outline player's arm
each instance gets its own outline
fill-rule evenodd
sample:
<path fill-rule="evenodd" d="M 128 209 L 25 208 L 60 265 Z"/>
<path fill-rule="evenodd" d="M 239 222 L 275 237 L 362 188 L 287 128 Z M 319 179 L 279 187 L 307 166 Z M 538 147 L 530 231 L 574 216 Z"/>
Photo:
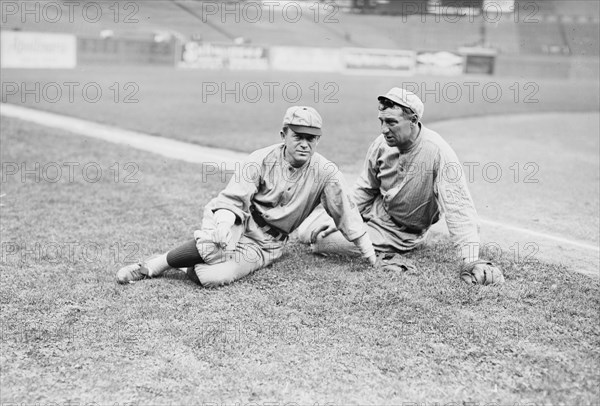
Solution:
<path fill-rule="evenodd" d="M 448 149 L 440 152 L 435 172 L 434 192 L 439 205 L 445 217 L 450 236 L 455 245 L 460 259 L 465 263 L 470 263 L 479 259 L 479 244 L 480 246 L 478 216 L 467 186 L 466 177 L 454 151 Z"/>
<path fill-rule="evenodd" d="M 451 154 L 449 159 L 440 160 L 443 164 L 437 174 L 439 181 L 434 183 L 437 188 L 438 201 L 445 215 L 448 228 L 452 239 L 455 242 L 459 257 L 464 261 L 460 269 L 460 275 L 462 280 L 470 284 L 480 284 L 487 285 L 504 283 L 504 278 L 501 268 L 489 261 L 479 260 L 479 227 L 477 214 L 467 187 L 467 183 L 461 166 L 457 159 L 453 160 L 456 154 Z"/>
<path fill-rule="evenodd" d="M 223 248 L 227 246 L 231 239 L 231 230 L 234 225 L 243 223 L 250 214 L 250 207 L 252 199 L 258 190 L 262 173 L 262 159 L 255 153 L 249 156 L 241 167 L 236 167 L 236 171 L 226 187 L 214 200 L 213 207 L 213 212 L 216 228 L 213 234 L 213 242 Z"/>
<path fill-rule="evenodd" d="M 352 190 L 351 200 L 355 203 L 361 216 L 367 208 L 371 206 L 373 202 L 380 193 L 380 182 L 377 176 L 378 171 L 377 160 L 379 153 L 380 140 L 376 140 L 370 146 L 365 159 L 361 173 Z M 325 237 L 334 232 L 339 231 L 335 224 L 328 222 L 313 230 L 310 238 L 311 242 L 315 242 L 317 236 Z M 326 207 L 324 202 L 322 206 Z"/>
<path fill-rule="evenodd" d="M 371 264 L 375 266 L 376 260 L 375 252 L 361 216 L 355 203 L 350 196 L 348 187 L 346 186 L 343 174 L 338 169 L 334 175 L 329 178 L 324 188 L 321 198 L 321 202 L 325 210 L 334 221 L 335 228 L 328 227 L 325 231 L 326 234 L 339 230 L 345 238 L 355 244 L 364 258 L 368 259 Z"/>
<path fill-rule="evenodd" d="M 377 259 L 376 254 L 373 247 L 372 242 L 367 232 L 365 232 L 362 236 L 357 239 L 352 241 L 359 249 L 361 253 L 362 257 L 366 258 L 372 266 L 377 266 Z"/>
<path fill-rule="evenodd" d="M 232 237 L 232 228 L 236 222 L 237 218 L 235 214 L 231 211 L 226 209 L 220 209 L 216 211 L 215 210 L 214 215 L 216 227 L 213 236 L 213 242 L 221 248 L 225 249 L 230 242 Z"/>
<path fill-rule="evenodd" d="M 378 176 L 378 166 L 377 161 L 379 154 L 379 148 L 381 140 L 378 139 L 374 142 L 370 146 L 365 159 L 361 173 L 356 181 L 353 191 L 353 199 L 357 206 L 360 213 L 363 214 L 366 208 L 370 207 L 375 199 L 380 193 L 380 182 Z"/>

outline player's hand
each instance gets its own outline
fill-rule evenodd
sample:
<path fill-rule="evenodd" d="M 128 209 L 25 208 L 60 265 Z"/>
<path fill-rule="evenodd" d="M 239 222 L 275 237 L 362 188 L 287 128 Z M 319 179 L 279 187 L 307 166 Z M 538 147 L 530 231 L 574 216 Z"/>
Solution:
<path fill-rule="evenodd" d="M 501 284 L 505 282 L 505 280 L 501 268 L 489 261 L 482 260 L 478 260 L 468 263 L 462 265 L 460 274 L 463 281 L 469 284 L 479 284 L 484 285 Z"/>
<path fill-rule="evenodd" d="M 315 243 L 318 237 L 323 238 L 339 230 L 333 225 L 327 224 L 323 224 L 314 230 L 311 234 L 311 243 Z"/>
<path fill-rule="evenodd" d="M 378 258 L 376 254 L 373 255 L 367 258 L 371 266 L 377 269 L 381 266 L 381 262 L 379 258 Z"/>
<path fill-rule="evenodd" d="M 231 228 L 227 223 L 219 223 L 213 233 L 213 241 L 216 245 L 222 249 L 226 249 L 230 242 L 232 237 Z"/>

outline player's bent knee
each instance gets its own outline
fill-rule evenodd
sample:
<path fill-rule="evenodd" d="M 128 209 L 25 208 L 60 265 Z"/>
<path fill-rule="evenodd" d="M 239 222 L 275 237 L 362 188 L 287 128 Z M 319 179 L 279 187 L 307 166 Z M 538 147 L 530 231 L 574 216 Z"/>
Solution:
<path fill-rule="evenodd" d="M 199 284 L 204 287 L 211 288 L 222 286 L 231 283 L 237 279 L 233 270 L 225 268 L 222 263 L 217 266 L 196 265 L 194 274 L 196 274 Z"/>
<path fill-rule="evenodd" d="M 206 273 L 204 274 L 198 275 L 199 283 L 204 287 L 209 288 L 213 288 L 221 286 L 226 285 L 233 282 L 235 278 L 225 275 L 218 275 L 210 273 Z"/>
<path fill-rule="evenodd" d="M 324 238 L 318 237 L 314 244 L 312 244 L 312 252 L 316 254 L 323 253 L 336 253 L 341 252 L 339 245 L 334 239 L 326 237 Z"/>
<path fill-rule="evenodd" d="M 307 224 L 303 223 L 297 228 L 297 232 L 298 240 L 302 243 L 303 243 L 307 244 L 311 242 L 311 234 L 313 230 L 313 228 L 309 226 L 312 224 Z"/>
<path fill-rule="evenodd" d="M 233 278 L 215 277 L 213 276 L 209 277 L 203 276 L 205 277 L 199 278 L 201 286 L 208 288 L 214 288 L 229 284 L 233 282 L 234 280 Z"/>

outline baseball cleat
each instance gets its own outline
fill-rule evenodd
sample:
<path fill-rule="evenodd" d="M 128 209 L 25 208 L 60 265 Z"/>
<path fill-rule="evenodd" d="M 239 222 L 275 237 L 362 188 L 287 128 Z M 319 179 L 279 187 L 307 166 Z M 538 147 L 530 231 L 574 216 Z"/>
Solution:
<path fill-rule="evenodd" d="M 141 263 L 135 263 L 123 267 L 117 272 L 116 277 L 118 283 L 123 284 L 132 283 L 136 281 L 144 279 L 149 278 L 148 273 L 148 269 Z"/>

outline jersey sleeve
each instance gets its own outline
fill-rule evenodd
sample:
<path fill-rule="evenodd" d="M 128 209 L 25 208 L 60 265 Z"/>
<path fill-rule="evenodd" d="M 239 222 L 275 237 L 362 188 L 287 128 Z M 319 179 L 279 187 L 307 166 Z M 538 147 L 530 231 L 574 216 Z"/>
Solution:
<path fill-rule="evenodd" d="M 379 140 L 375 140 L 371 145 L 368 150 L 361 173 L 356 181 L 353 192 L 353 199 L 357 206 L 360 214 L 363 214 L 366 209 L 371 206 L 376 197 L 380 194 L 380 181 L 378 177 L 378 169 L 377 162 L 379 151 Z"/>
<path fill-rule="evenodd" d="M 435 172 L 436 178 L 434 185 L 434 192 L 440 208 L 445 217 L 450 236 L 455 245 L 459 255 L 463 260 L 470 262 L 479 259 L 479 224 L 476 210 L 467 186 L 466 178 L 462 166 L 453 150 L 448 146 L 440 150 Z"/>
<path fill-rule="evenodd" d="M 211 203 L 211 208 L 213 212 L 222 209 L 229 210 L 235 214 L 237 224 L 245 222 L 250 215 L 250 207 L 253 196 L 257 193 L 260 182 L 262 176 L 264 155 L 261 151 L 256 151 L 249 156 L 241 165 L 236 165 L 234 173 L 227 185 Z"/>
<path fill-rule="evenodd" d="M 336 171 L 328 176 L 321 198 L 321 202 L 325 210 L 333 220 L 338 229 L 348 241 L 354 241 L 366 233 L 365 227 L 357 206 L 349 194 L 350 190 L 346 184 L 344 176 L 336 167 Z"/>

